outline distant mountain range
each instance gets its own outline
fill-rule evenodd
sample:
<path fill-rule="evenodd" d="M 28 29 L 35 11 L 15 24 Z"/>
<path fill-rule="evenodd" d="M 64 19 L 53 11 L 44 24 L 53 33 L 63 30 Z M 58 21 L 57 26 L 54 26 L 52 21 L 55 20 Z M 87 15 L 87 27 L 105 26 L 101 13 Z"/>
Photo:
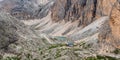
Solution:
<path fill-rule="evenodd" d="M 49 2 L 47 0 L 5 0 L 1 2 L 1 4 L 0 5 L 2 5 L 1 10 L 7 11 L 6 12 L 10 13 L 12 15 L 16 16 L 18 19 L 31 19 L 36 17 L 36 14 L 39 14 L 40 12 L 39 12 L 40 10 L 45 8 L 46 9 L 44 6 L 45 5 Z M 39 3 L 39 2 L 43 2 L 43 3 Z M 43 13 L 43 14 L 46 14 L 46 13 Z M 23 15 L 21 16 L 21 14 Z M 49 5 L 50 6 L 50 5 Z M 48 8 L 49 8 L 49 7 Z M 17 15 L 16 15 L 17 14 Z M 19 16 L 20 15 L 20 16 Z M 38 15 L 37 16 L 38 16 Z"/>

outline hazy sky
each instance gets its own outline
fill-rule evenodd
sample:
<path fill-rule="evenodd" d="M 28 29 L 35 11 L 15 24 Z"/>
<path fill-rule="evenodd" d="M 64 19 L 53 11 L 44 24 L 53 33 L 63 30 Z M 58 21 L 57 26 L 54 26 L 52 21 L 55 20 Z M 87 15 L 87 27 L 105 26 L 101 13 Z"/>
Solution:
<path fill-rule="evenodd" d="M 0 1 L 4 1 L 2 0 L 0 0 Z"/>

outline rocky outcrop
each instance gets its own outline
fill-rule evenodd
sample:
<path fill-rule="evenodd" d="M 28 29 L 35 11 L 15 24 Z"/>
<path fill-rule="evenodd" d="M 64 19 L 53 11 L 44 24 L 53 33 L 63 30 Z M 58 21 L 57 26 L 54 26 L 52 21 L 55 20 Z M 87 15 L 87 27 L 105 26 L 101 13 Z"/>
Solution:
<path fill-rule="evenodd" d="M 91 1 L 87 0 L 56 0 L 56 1 L 52 9 L 52 17 L 54 21 L 64 20 L 63 19 L 66 21 L 72 21 L 79 20 L 79 25 L 85 25 L 85 26 L 89 24 L 95 20 L 98 14 L 97 13 L 98 9 L 97 11 L 98 1 L 99 0 L 89 0 Z"/>
<path fill-rule="evenodd" d="M 42 18 L 46 16 L 47 16 L 48 12 L 49 12 L 50 8 L 53 4 L 52 0 L 51 1 L 49 0 L 14 0 L 8 1 L 10 0 L 5 0 L 3 1 L 2 1 L 0 5 L 2 5 L 0 8 L 1 10 L 6 11 L 12 15 L 13 16 L 21 20 L 25 20 L 38 18 Z"/>
<path fill-rule="evenodd" d="M 54 0 L 52 1 L 53 0 L 50 1 L 44 5 L 42 6 L 37 10 L 35 10 L 37 11 L 33 14 L 35 18 L 41 18 L 39 19 L 46 17 L 50 11 L 52 6 L 53 6 L 54 2 Z"/>
<path fill-rule="evenodd" d="M 100 34 L 100 40 L 102 40 L 102 42 L 105 42 L 106 45 L 108 44 L 108 45 L 111 45 L 117 48 L 120 48 L 120 38 L 119 38 L 119 34 L 120 32 L 119 33 L 120 29 L 119 29 L 119 16 L 120 16 L 120 11 L 119 11 L 120 5 L 119 5 L 119 0 L 114 1 L 114 0 L 110 0 L 109 4 L 111 2 L 113 2 L 113 5 L 112 6 L 113 6 L 112 11 L 111 11 L 111 17 L 110 17 L 110 20 L 103 25 L 105 27 L 103 27 L 103 30 L 101 30 L 101 34 Z M 106 1 L 103 1 L 106 2 Z M 107 7 L 110 8 L 110 7 Z M 109 10 L 109 9 L 108 9 Z M 101 38 L 102 38 L 102 39 Z"/>
<path fill-rule="evenodd" d="M 23 25 L 22 24 L 16 20 L 16 19 L 9 15 L 5 13 L 1 12 L 0 13 L 0 49 L 3 48 L 8 48 L 6 47 L 10 45 L 10 44 L 15 42 L 19 40 L 20 37 L 18 33 L 19 28 Z"/>
<path fill-rule="evenodd" d="M 52 19 L 55 21 L 65 20 L 66 21 L 72 21 L 79 20 L 79 25 L 81 25 L 85 26 L 89 24 L 98 18 L 102 16 L 109 15 L 112 7 L 112 4 L 116 1 L 111 0 L 108 2 L 104 0 L 99 0 L 101 1 L 97 0 L 89 0 L 91 1 L 87 0 L 56 0 L 54 6 L 52 8 Z"/>

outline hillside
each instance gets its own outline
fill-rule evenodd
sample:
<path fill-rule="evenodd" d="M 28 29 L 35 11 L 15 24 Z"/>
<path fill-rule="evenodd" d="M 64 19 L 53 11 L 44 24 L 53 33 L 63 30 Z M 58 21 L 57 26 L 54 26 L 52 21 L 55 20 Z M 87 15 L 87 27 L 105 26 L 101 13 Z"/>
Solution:
<path fill-rule="evenodd" d="M 107 60 L 120 60 L 120 29 L 119 25 L 120 7 L 120 1 L 118 0 L 3 0 L 0 4 L 0 32 L 0 59 L 3 60 L 102 60 L 100 59 Z"/>

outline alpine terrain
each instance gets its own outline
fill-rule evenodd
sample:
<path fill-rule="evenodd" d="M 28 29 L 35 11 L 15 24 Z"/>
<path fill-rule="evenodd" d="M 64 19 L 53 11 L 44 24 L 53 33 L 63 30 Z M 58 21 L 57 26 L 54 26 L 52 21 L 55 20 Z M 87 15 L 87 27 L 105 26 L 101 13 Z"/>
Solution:
<path fill-rule="evenodd" d="M 0 0 L 0 60 L 120 60 L 120 0 Z"/>

